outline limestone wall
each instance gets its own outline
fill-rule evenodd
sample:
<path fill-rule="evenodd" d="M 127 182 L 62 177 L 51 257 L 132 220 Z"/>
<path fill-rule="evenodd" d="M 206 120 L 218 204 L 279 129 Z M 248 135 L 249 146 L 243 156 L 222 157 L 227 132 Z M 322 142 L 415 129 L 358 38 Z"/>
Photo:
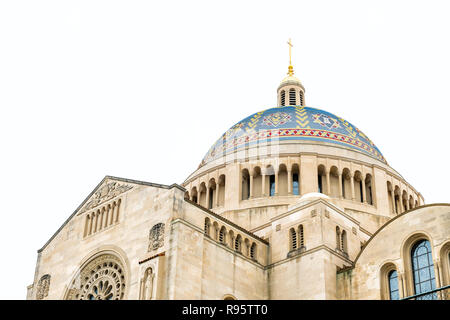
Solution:
<path fill-rule="evenodd" d="M 409 296 L 414 294 L 413 279 L 411 268 L 411 247 L 417 240 L 424 239 L 430 241 L 432 252 L 437 288 L 446 285 L 449 273 L 448 257 L 450 221 L 450 204 L 434 204 L 415 209 L 405 213 L 390 221 L 374 235 L 355 262 L 355 267 L 345 275 L 340 275 L 338 280 L 341 290 L 338 295 L 342 298 L 348 298 L 349 294 L 355 299 L 384 299 L 388 298 L 383 285 L 386 275 L 383 271 L 383 266 L 390 264 L 395 267 L 399 275 L 400 298 Z M 343 287 L 351 285 L 351 293 L 343 293 Z"/>

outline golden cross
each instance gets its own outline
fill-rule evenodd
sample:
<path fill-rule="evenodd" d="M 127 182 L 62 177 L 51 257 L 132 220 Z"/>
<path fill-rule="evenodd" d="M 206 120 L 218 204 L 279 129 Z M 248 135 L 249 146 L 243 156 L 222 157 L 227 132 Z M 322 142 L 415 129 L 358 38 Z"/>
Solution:
<path fill-rule="evenodd" d="M 291 49 L 293 46 L 291 42 L 291 40 L 289 37 L 289 41 L 287 43 L 289 46 L 289 65 L 291 65 Z"/>

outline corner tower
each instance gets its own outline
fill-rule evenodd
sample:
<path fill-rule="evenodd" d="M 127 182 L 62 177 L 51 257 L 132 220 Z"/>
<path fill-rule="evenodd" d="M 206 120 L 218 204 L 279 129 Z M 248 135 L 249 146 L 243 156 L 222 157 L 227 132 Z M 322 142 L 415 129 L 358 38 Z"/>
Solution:
<path fill-rule="evenodd" d="M 294 71 L 291 60 L 291 48 L 293 47 L 290 38 L 288 43 L 289 47 L 289 64 L 287 76 L 282 80 L 277 90 L 278 106 L 295 106 L 293 105 L 305 106 L 305 90 L 303 86 L 298 78 L 294 76 Z"/>

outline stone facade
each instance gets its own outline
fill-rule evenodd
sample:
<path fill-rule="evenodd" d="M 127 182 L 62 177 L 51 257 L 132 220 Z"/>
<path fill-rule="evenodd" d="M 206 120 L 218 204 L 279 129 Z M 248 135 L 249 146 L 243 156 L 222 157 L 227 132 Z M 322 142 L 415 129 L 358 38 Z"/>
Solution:
<path fill-rule="evenodd" d="M 420 286 L 443 287 L 450 284 L 450 204 L 424 205 L 423 196 L 387 163 L 376 146 L 361 132 L 343 119 L 317 109 L 304 107 L 304 87 L 291 74 L 278 90 L 279 111 L 263 111 L 245 119 L 234 126 L 216 142 L 198 168 L 182 184 L 164 185 L 106 176 L 62 226 L 38 252 L 34 281 L 28 288 L 27 299 L 314 299 L 375 299 L 404 298 L 423 291 Z M 418 277 L 414 272 L 416 255 L 419 242 L 430 257 L 428 271 L 433 277 L 416 284 Z M 272 134 L 281 135 L 282 131 L 292 136 L 273 139 Z M 280 130 L 266 130 L 266 126 L 275 127 L 280 126 Z M 297 106 L 286 106 L 289 102 L 301 103 Z M 258 143 L 245 143 L 256 138 Z"/>

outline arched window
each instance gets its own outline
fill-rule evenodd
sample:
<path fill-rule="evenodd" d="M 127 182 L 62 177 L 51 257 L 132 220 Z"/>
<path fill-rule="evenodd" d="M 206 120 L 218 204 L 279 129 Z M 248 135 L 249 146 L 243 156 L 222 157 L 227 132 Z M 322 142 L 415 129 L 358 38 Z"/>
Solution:
<path fill-rule="evenodd" d="M 428 240 L 423 239 L 418 241 L 411 249 L 411 261 L 413 278 L 414 282 L 414 286 L 415 294 L 425 293 L 432 290 L 436 288 L 435 283 L 435 278 L 434 267 L 431 250 L 431 246 Z M 419 300 L 433 300 L 437 299 L 436 292 L 428 295 L 423 296 L 416 298 Z"/>
<path fill-rule="evenodd" d="M 234 247 L 234 248 L 237 252 L 241 252 L 241 244 L 242 240 L 240 239 L 242 239 L 240 235 L 238 235 L 235 240 Z"/>
<path fill-rule="evenodd" d="M 255 259 L 256 259 L 256 244 L 254 243 L 252 243 L 250 250 L 250 258 Z"/>
<path fill-rule="evenodd" d="M 300 249 L 302 247 L 304 247 L 304 230 L 303 225 L 300 225 L 298 229 L 299 245 Z"/>
<path fill-rule="evenodd" d="M 320 193 L 324 193 L 323 183 L 323 179 L 322 178 L 325 173 L 325 169 L 324 165 L 319 165 L 317 170 L 318 186 L 318 192 Z"/>
<path fill-rule="evenodd" d="M 304 95 L 302 91 L 299 91 L 300 103 L 301 106 L 304 106 Z"/>
<path fill-rule="evenodd" d="M 340 250 L 341 248 L 341 238 L 340 229 L 337 225 L 336 230 L 336 249 Z"/>
<path fill-rule="evenodd" d="M 274 196 L 275 194 L 275 175 L 270 175 L 269 178 L 269 184 L 270 196 Z"/>
<path fill-rule="evenodd" d="M 226 242 L 226 238 L 225 240 L 226 234 L 226 230 L 224 226 L 222 226 L 219 233 L 219 242 L 223 244 L 227 243 Z"/>
<path fill-rule="evenodd" d="M 318 191 L 319 193 L 323 193 L 322 178 L 322 176 L 319 172 L 318 177 Z"/>
<path fill-rule="evenodd" d="M 198 194 L 196 186 L 195 188 L 194 186 L 191 190 L 191 199 L 194 203 L 198 203 Z"/>
<path fill-rule="evenodd" d="M 290 249 L 293 250 L 297 249 L 297 236 L 296 232 L 294 228 L 291 228 L 290 231 Z"/>
<path fill-rule="evenodd" d="M 242 172 L 242 200 L 244 200 L 249 199 L 250 195 L 250 178 L 249 171 L 246 169 L 245 168 Z"/>
<path fill-rule="evenodd" d="M 388 275 L 389 292 L 389 296 L 390 300 L 399 300 L 399 295 L 398 278 L 397 271 L 395 270 L 391 270 Z"/>
<path fill-rule="evenodd" d="M 363 202 L 363 191 L 362 180 L 359 181 L 360 195 L 360 202 Z"/>
<path fill-rule="evenodd" d="M 298 173 L 293 173 L 293 195 L 299 195 L 299 178 Z"/>
<path fill-rule="evenodd" d="M 283 91 L 285 90 L 281 91 L 281 95 L 280 100 L 281 100 L 280 103 L 281 101 L 281 106 L 285 106 L 285 91 Z"/>
<path fill-rule="evenodd" d="M 342 188 L 342 197 L 345 199 L 346 194 L 345 189 L 345 178 L 344 173 L 341 178 Z"/>
<path fill-rule="evenodd" d="M 296 94 L 295 89 L 291 88 L 289 91 L 289 105 L 296 105 Z"/>
<path fill-rule="evenodd" d="M 208 218 L 205 219 L 204 228 L 204 234 L 208 236 L 210 236 L 210 219 Z"/>
<path fill-rule="evenodd" d="M 347 250 L 347 238 L 346 231 L 344 230 L 342 230 L 341 237 L 341 249 L 344 253 L 348 253 Z"/>
<path fill-rule="evenodd" d="M 208 209 L 211 209 L 213 206 L 213 198 L 214 190 L 211 188 L 207 189 L 209 190 L 208 205 Z"/>

